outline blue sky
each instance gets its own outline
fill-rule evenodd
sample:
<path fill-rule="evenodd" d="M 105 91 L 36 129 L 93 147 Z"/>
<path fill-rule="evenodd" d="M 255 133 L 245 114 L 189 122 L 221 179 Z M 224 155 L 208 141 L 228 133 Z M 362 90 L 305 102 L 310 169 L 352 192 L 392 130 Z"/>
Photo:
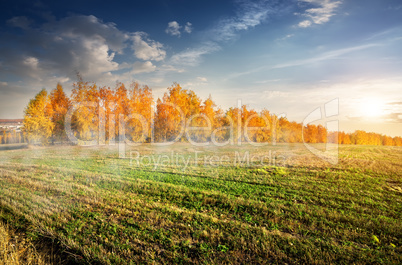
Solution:
<path fill-rule="evenodd" d="M 210 93 L 218 105 L 225 109 L 231 106 L 236 106 L 239 99 L 245 104 L 258 110 L 265 108 L 276 114 L 286 114 L 289 120 L 302 121 L 312 111 L 335 98 L 339 99 L 339 118 L 341 130 L 350 131 L 361 129 L 392 135 L 402 135 L 402 2 L 395 0 L 318 0 L 258 1 L 133 1 L 110 3 L 88 0 L 62 2 L 58 1 L 15 1 L 0 2 L 0 118 L 22 118 L 25 105 L 41 88 L 53 89 L 59 81 L 69 94 L 75 79 L 75 72 L 79 71 L 86 80 L 95 81 L 99 84 L 112 86 L 118 81 L 126 83 L 138 81 L 151 87 L 158 98 L 173 82 L 178 82 L 185 88 L 191 89 L 205 99 Z"/>

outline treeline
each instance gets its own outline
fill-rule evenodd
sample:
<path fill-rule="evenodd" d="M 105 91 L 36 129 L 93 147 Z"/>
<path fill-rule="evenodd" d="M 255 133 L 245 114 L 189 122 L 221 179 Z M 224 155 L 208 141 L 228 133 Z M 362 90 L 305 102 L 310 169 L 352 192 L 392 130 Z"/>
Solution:
<path fill-rule="evenodd" d="M 336 133 L 330 132 L 328 137 L 330 142 L 342 144 L 367 145 L 373 145 L 396 146 L 402 146 L 402 137 L 392 137 L 376 133 L 371 132 L 367 132 L 360 130 L 358 130 L 353 133 L 348 133 L 342 132 Z"/>
<path fill-rule="evenodd" d="M 292 122 L 283 117 L 279 117 L 265 109 L 259 112 L 248 108 L 244 105 L 223 110 L 216 105 L 211 96 L 204 100 L 197 96 L 194 91 L 184 89 L 176 83 L 169 87 L 162 98 L 158 98 L 155 105 L 151 89 L 147 86 L 142 86 L 134 82 L 128 88 L 122 83 L 118 83 L 115 88 L 105 87 L 98 87 L 96 83 L 84 82 L 80 76 L 73 86 L 71 97 L 66 96 L 60 83 L 49 95 L 45 89 L 39 92 L 29 103 L 25 110 L 24 123 L 25 136 L 30 143 L 48 143 L 63 142 L 73 139 L 77 139 L 82 142 L 95 140 L 104 144 L 126 139 L 135 142 L 159 142 L 186 141 L 199 144 L 211 141 L 219 145 L 242 142 L 251 142 L 262 143 L 266 142 L 311 143 L 323 143 L 330 142 L 344 144 L 402 145 L 402 137 L 391 137 L 360 131 L 351 134 L 327 132 L 326 128 L 321 125 L 308 125 L 304 127 L 301 123 Z"/>
<path fill-rule="evenodd" d="M 4 130 L 0 131 L 0 144 L 10 144 L 23 143 L 25 142 L 25 138 L 23 133 L 22 131 L 10 130 L 2 129 Z"/>

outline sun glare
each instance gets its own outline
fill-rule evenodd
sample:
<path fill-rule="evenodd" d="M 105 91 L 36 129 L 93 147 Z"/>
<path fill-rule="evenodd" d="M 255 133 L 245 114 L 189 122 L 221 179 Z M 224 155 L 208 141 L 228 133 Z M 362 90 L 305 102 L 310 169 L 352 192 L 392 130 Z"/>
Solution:
<path fill-rule="evenodd" d="M 372 99 L 367 99 L 369 100 L 365 100 L 361 103 L 359 108 L 362 116 L 369 117 L 378 117 L 382 115 L 384 110 L 384 104 L 378 100 Z"/>

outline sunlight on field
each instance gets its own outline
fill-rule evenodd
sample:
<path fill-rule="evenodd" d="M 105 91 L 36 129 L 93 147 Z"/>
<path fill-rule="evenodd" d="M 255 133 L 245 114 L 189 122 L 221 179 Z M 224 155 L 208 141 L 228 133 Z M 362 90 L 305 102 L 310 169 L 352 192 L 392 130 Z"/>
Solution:
<path fill-rule="evenodd" d="M 339 150 L 339 163 L 334 165 L 321 161 L 300 144 L 283 144 L 265 147 L 244 146 L 212 147 L 195 147 L 188 144 L 177 144 L 167 147 L 156 147 L 149 144 L 136 147 L 127 147 L 124 158 L 119 158 L 118 147 L 84 147 L 72 146 L 36 147 L 25 150 L 1 151 L 0 159 L 0 219 L 23 229 L 35 241 L 50 237 L 61 249 L 67 250 L 71 258 L 80 262 L 109 264 L 146 263 L 311 263 L 400 263 L 402 247 L 401 205 L 402 185 L 402 149 L 398 147 L 358 146 L 342 145 Z"/>

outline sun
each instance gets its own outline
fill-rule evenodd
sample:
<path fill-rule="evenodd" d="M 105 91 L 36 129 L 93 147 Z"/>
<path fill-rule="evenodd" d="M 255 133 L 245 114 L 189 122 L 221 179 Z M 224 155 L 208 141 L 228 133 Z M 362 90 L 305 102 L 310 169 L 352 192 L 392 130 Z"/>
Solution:
<path fill-rule="evenodd" d="M 374 99 L 365 99 L 367 100 L 363 100 L 360 105 L 359 108 L 360 111 L 362 116 L 367 117 L 378 117 L 382 115 L 384 110 L 384 105 L 381 101 Z"/>

